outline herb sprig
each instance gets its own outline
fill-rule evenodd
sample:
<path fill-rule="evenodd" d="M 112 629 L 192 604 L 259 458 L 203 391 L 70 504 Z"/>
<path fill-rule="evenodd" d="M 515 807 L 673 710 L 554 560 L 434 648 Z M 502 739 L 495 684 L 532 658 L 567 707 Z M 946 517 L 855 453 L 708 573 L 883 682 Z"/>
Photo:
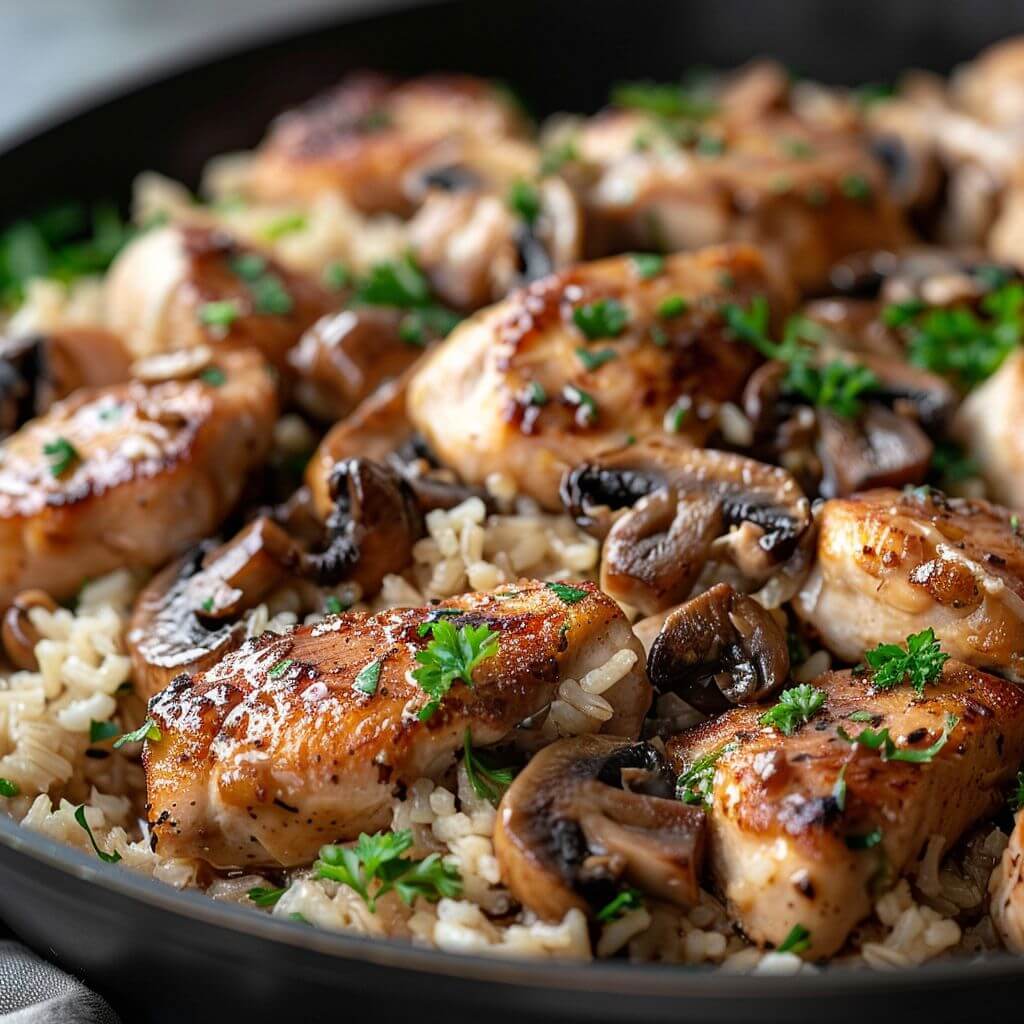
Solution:
<path fill-rule="evenodd" d="M 727 743 L 695 760 L 678 777 L 676 787 L 676 798 L 685 804 L 711 806 L 713 801 L 713 785 L 716 766 L 721 757 L 733 749 L 733 744 Z"/>
<path fill-rule="evenodd" d="M 464 748 L 463 765 L 469 782 L 477 796 L 497 805 L 515 777 L 515 769 L 509 766 L 503 767 L 492 767 L 478 754 L 473 750 L 471 730 L 467 728 L 464 735 Z"/>
<path fill-rule="evenodd" d="M 949 714 L 946 718 L 941 735 L 929 747 L 922 749 L 898 747 L 892 739 L 887 728 L 878 730 L 867 728 L 856 736 L 850 736 L 842 726 L 838 728 L 837 735 L 846 742 L 879 752 L 883 761 L 902 762 L 920 764 L 930 763 L 946 745 L 952 732 L 960 722 L 959 716 Z"/>
<path fill-rule="evenodd" d="M 457 629 L 448 621 L 441 619 L 430 623 L 432 639 L 426 648 L 417 652 L 414 658 L 420 666 L 412 672 L 413 679 L 432 698 L 418 713 L 419 719 L 425 721 L 437 711 L 443 698 L 459 678 L 469 686 L 473 686 L 473 671 L 483 661 L 496 655 L 499 648 L 499 635 L 485 624 L 480 626 L 466 625 Z"/>
<path fill-rule="evenodd" d="M 923 693 L 926 685 L 934 681 L 941 675 L 943 667 L 950 656 L 942 651 L 933 628 L 929 627 L 921 632 L 908 636 L 905 647 L 895 644 L 880 644 L 875 648 L 865 653 L 865 659 L 873 671 L 872 685 L 877 689 L 892 689 L 907 681 L 919 694 Z"/>
<path fill-rule="evenodd" d="M 787 736 L 792 736 L 800 726 L 807 723 L 826 703 L 827 696 L 825 691 L 808 684 L 802 684 L 785 690 L 779 695 L 779 702 L 759 718 L 761 724 L 772 726 Z"/>

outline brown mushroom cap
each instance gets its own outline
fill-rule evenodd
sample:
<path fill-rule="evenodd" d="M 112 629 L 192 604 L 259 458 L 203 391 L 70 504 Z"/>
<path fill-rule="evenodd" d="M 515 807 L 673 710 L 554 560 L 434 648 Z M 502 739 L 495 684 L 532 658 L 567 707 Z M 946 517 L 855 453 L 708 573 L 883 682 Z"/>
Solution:
<path fill-rule="evenodd" d="M 513 896 L 543 919 L 558 922 L 572 907 L 591 913 L 607 902 L 627 883 L 685 908 L 698 900 L 698 881 L 705 841 L 704 810 L 674 800 L 674 780 L 653 746 L 598 734 L 557 741 L 537 754 L 508 790 L 500 803 L 494 840 L 502 874 Z"/>
<path fill-rule="evenodd" d="M 5 653 L 16 668 L 28 671 L 38 671 L 39 667 L 35 653 L 35 647 L 40 639 L 39 633 L 32 621 L 29 614 L 33 608 L 40 607 L 52 612 L 57 610 L 57 602 L 45 591 L 35 589 L 22 592 L 16 595 L 11 605 L 4 613 L 0 633 Z"/>
<path fill-rule="evenodd" d="M 649 615 L 686 599 L 708 560 L 727 560 L 753 581 L 764 582 L 794 554 L 812 526 L 810 504 L 793 477 L 785 470 L 734 454 L 710 449 L 681 449 L 652 441 L 609 452 L 572 470 L 562 482 L 562 500 L 581 526 L 606 540 L 602 557 L 601 586 L 606 592 Z"/>
<path fill-rule="evenodd" d="M 753 598 L 736 593 L 728 584 L 717 584 L 706 592 L 675 609 L 668 617 L 651 647 L 648 659 L 648 673 L 652 683 L 662 692 L 673 692 L 703 713 L 716 714 L 734 705 L 757 702 L 779 691 L 788 677 L 790 665 L 786 633 L 777 620 Z"/>

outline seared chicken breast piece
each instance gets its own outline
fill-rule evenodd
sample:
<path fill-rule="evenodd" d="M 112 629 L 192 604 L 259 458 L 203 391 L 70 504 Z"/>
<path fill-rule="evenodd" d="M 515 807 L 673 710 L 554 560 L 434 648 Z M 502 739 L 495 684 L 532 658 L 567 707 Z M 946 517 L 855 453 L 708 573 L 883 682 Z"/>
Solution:
<path fill-rule="evenodd" d="M 587 249 L 593 256 L 635 247 L 676 251 L 735 241 L 758 243 L 787 270 L 803 290 L 823 289 L 827 284 L 829 268 L 844 255 L 862 250 L 898 247 L 910 240 L 900 213 L 888 197 L 883 170 L 857 135 L 812 127 L 790 115 L 770 114 L 758 120 L 739 119 L 713 120 L 679 137 L 670 123 L 635 110 L 611 110 L 589 120 L 575 142 L 583 165 L 590 167 L 593 183 L 584 187 L 583 200 L 588 219 Z"/>
<path fill-rule="evenodd" d="M 881 489 L 826 502 L 817 515 L 819 528 L 816 564 L 794 603 L 798 615 L 818 632 L 824 645 L 847 662 L 859 661 L 864 651 L 881 643 L 903 643 L 907 636 L 932 626 L 945 651 L 964 662 L 1020 680 L 1024 678 L 1024 542 L 1009 511 L 984 501 L 946 497 L 932 488 L 904 491 Z"/>
<path fill-rule="evenodd" d="M 989 883 L 991 917 L 1001 938 L 1012 952 L 1024 955 L 1024 812 L 1019 811 L 1016 816 L 1014 828 L 1000 861 L 991 875 Z"/>
<path fill-rule="evenodd" d="M 265 363 L 255 352 L 221 353 L 214 362 L 208 351 L 193 376 L 150 383 L 137 381 L 99 389 L 82 389 L 12 435 L 0 447 L 0 606 L 7 606 L 21 589 L 41 588 L 59 600 L 73 596 L 85 581 L 124 566 L 154 569 L 215 530 L 237 500 L 248 473 L 261 464 L 269 448 L 277 412 L 276 390 Z"/>
<path fill-rule="evenodd" d="M 376 74 L 360 73 L 349 76 L 337 88 L 278 118 L 256 155 L 256 161 L 247 183 L 247 191 L 256 198 L 273 201 L 310 199 L 323 192 L 336 192 L 363 212 L 409 213 L 417 183 L 415 171 L 429 161 L 440 167 L 458 163 L 460 141 L 483 144 L 524 136 L 527 124 L 515 104 L 495 86 L 484 80 L 462 75 L 430 75 L 399 83 Z"/>
<path fill-rule="evenodd" d="M 736 398 L 759 357 L 749 345 L 730 336 L 722 314 L 723 304 L 748 305 L 756 295 L 766 295 L 777 314 L 789 308 L 788 290 L 767 268 L 759 251 L 745 245 L 667 257 L 648 274 L 640 261 L 628 256 L 584 264 L 542 279 L 466 321 L 423 360 L 409 385 L 409 416 L 437 456 L 469 483 L 480 483 L 496 470 L 515 480 L 518 490 L 552 509 L 559 509 L 558 485 L 566 470 L 604 449 L 652 436 L 689 445 L 703 443 L 716 428 L 718 404 Z"/>
<path fill-rule="evenodd" d="M 108 326 L 123 337 L 136 358 L 202 344 L 222 349 L 257 348 L 275 367 L 286 369 L 286 355 L 309 326 L 335 304 L 316 282 L 300 274 L 289 271 L 264 254 L 239 243 L 217 228 L 177 225 L 149 231 L 126 247 L 114 262 L 104 286 Z"/>
<path fill-rule="evenodd" d="M 617 605 L 591 584 L 578 585 L 583 597 L 568 603 L 544 583 L 522 581 L 489 594 L 466 594 L 430 608 L 389 610 L 372 616 L 348 613 L 280 635 L 264 634 L 198 676 L 182 675 L 150 702 L 149 712 L 162 737 L 147 744 L 144 754 L 151 828 L 161 855 L 198 857 L 220 868 L 308 864 L 322 844 L 376 831 L 390 823 L 392 796 L 422 777 L 436 777 L 450 767 L 469 730 L 474 747 L 500 742 L 522 721 L 546 709 L 565 678 L 579 679 L 622 650 L 637 656 L 630 670 L 603 695 L 614 711 L 602 731 L 635 738 L 650 701 L 641 648 Z M 456 630 L 485 627 L 497 634 L 497 653 L 477 663 L 471 685 L 457 681 L 432 714 L 420 718 L 431 698 L 415 681 L 416 655 L 431 643 L 429 624 L 442 618 Z"/>
<path fill-rule="evenodd" d="M 827 674 L 814 681 L 826 694 L 825 706 L 790 737 L 759 721 L 765 706 L 740 707 L 672 739 L 667 746 L 673 766 L 683 774 L 700 758 L 710 756 L 709 852 L 712 876 L 746 935 L 757 943 L 780 945 L 798 924 L 809 932 L 806 956 L 814 960 L 838 952 L 854 926 L 869 913 L 876 895 L 894 883 L 933 835 L 942 835 L 951 846 L 971 825 L 1003 804 L 1002 788 L 1024 756 L 1024 689 L 957 662 L 948 662 L 941 677 L 920 695 L 907 685 L 883 692 L 873 689 L 870 674 L 846 671 Z M 891 748 L 848 742 L 839 731 L 855 739 L 865 730 L 887 730 Z"/>

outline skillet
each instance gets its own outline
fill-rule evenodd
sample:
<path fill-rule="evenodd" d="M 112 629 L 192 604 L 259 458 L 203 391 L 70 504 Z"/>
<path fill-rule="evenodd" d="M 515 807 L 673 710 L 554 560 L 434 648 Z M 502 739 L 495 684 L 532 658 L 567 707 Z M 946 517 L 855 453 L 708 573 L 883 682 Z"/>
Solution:
<path fill-rule="evenodd" d="M 1004 956 L 973 962 L 944 962 L 890 975 L 838 968 L 800 978 L 738 977 L 703 970 L 608 963 L 589 965 L 508 961 L 439 953 L 384 941 L 329 933 L 166 887 L 24 830 L 0 815 L 0 915 L 21 939 L 107 996 L 127 1020 L 237 1019 L 249 1022 L 346 1019 L 547 1022 L 820 1020 L 862 1022 L 867 1015 L 939 1021 L 974 1013 L 1013 1013 L 1024 977 L 1024 961 Z M 314 31 L 233 52 L 152 80 L 125 85 L 122 92 L 47 126 L 0 153 L 0 223 L 63 199 L 126 198 L 134 173 L 150 167 L 193 185 L 209 156 L 254 144 L 271 116 L 360 66 L 402 73 L 457 69 L 514 82 L 533 113 L 596 109 L 613 79 L 674 77 L 693 63 L 732 66 L 761 53 L 779 57 L 796 70 L 826 81 L 888 80 L 909 65 L 945 71 L 997 38 L 1024 30 L 1024 2 L 980 0 L 968 5 L 921 0 L 863 0 L 855 5 L 798 0 L 716 0 L 700 4 L 686 0 L 586 0 L 492 0 L 425 5 L 358 20 L 343 9 Z"/>

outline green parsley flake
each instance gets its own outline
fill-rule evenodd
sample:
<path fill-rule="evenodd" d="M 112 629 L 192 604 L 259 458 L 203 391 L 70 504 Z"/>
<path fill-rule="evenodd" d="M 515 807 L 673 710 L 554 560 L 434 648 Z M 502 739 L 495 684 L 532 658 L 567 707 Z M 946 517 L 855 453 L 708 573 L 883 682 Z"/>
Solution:
<path fill-rule="evenodd" d="M 573 322 L 589 341 L 605 338 L 614 338 L 621 335 L 629 320 L 627 311 L 621 302 L 613 298 L 603 298 L 576 307 L 573 311 Z"/>
<path fill-rule="evenodd" d="M 777 952 L 799 954 L 807 951 L 811 943 L 811 933 L 806 927 L 796 923 L 783 941 L 777 948 Z"/>
<path fill-rule="evenodd" d="M 94 851 L 99 859 L 104 862 L 112 864 L 121 861 L 121 855 L 117 852 L 110 854 L 102 850 L 98 845 L 86 818 L 85 809 L 85 805 L 79 805 L 74 812 L 74 817 L 76 821 L 87 834 Z"/>
<path fill-rule="evenodd" d="M 332 291 L 341 291 L 352 283 L 352 274 L 348 267 L 340 261 L 331 261 L 324 269 L 322 277 L 325 287 Z"/>
<path fill-rule="evenodd" d="M 613 349 L 607 348 L 596 351 L 592 351 L 583 347 L 579 347 L 574 351 L 587 372 L 595 371 L 605 364 L 618 358 L 618 353 Z"/>
<path fill-rule="evenodd" d="M 546 391 L 542 384 L 537 381 L 531 381 L 526 387 L 525 391 L 527 404 L 535 406 L 544 406 L 548 401 L 548 396 Z"/>
<path fill-rule="evenodd" d="M 669 296 L 662 300 L 657 309 L 657 316 L 662 319 L 670 319 L 686 312 L 688 308 L 688 303 L 682 296 L 677 294 Z"/>
<path fill-rule="evenodd" d="M 273 665 L 269 670 L 267 674 L 269 678 L 277 679 L 284 675 L 294 662 L 292 659 L 282 659 Z"/>
<path fill-rule="evenodd" d="M 643 906 L 642 894 L 637 889 L 625 889 L 617 894 L 614 898 L 597 912 L 596 919 L 604 924 L 618 919 L 631 910 L 637 909 Z"/>
<path fill-rule="evenodd" d="M 564 165 L 580 160 L 580 155 L 578 145 L 575 139 L 569 138 L 561 142 L 550 146 L 543 150 L 541 158 L 540 173 L 544 176 L 556 173 L 561 170 Z"/>
<path fill-rule="evenodd" d="M 341 614 L 346 608 L 338 597 L 334 595 L 329 595 L 324 602 L 325 611 L 329 614 Z"/>
<path fill-rule="evenodd" d="M 563 389 L 563 396 L 567 402 L 576 407 L 576 421 L 582 426 L 589 426 L 596 422 L 598 415 L 598 409 L 596 401 L 589 393 L 574 385 L 566 385 Z"/>
<path fill-rule="evenodd" d="M 356 296 L 359 301 L 369 305 L 411 308 L 424 306 L 430 304 L 430 289 L 427 279 L 411 256 L 407 255 L 399 260 L 375 263 L 366 278 L 360 282 Z"/>
<path fill-rule="evenodd" d="M 308 217 L 301 213 L 292 213 L 281 217 L 273 221 L 264 227 L 261 233 L 263 238 L 271 242 L 276 241 L 285 236 L 306 230 L 308 226 Z"/>
<path fill-rule="evenodd" d="M 9 798 L 14 798 L 20 794 L 20 789 L 17 784 L 10 780 L 5 778 L 0 778 L 0 797 Z"/>
<path fill-rule="evenodd" d="M 664 272 L 665 264 L 664 256 L 654 253 L 634 253 L 629 256 L 634 270 L 638 277 L 643 280 L 649 280 L 658 276 Z"/>
<path fill-rule="evenodd" d="M 661 84 L 649 81 L 618 83 L 611 92 L 612 105 L 620 108 L 642 110 L 662 118 L 681 118 L 693 120 L 705 119 L 715 112 L 715 104 L 706 97 L 680 84 Z"/>
<path fill-rule="evenodd" d="M 117 723 L 110 721 L 102 721 L 90 720 L 89 739 L 91 743 L 101 742 L 119 735 L 121 730 Z"/>
<path fill-rule="evenodd" d="M 545 583 L 545 587 L 552 592 L 566 605 L 573 605 L 583 600 L 590 594 L 586 589 L 555 581 L 550 581 Z"/>
<path fill-rule="evenodd" d="M 847 765 L 844 764 L 841 768 L 832 791 L 832 796 L 837 808 L 841 813 L 845 811 L 847 791 L 847 785 L 845 777 L 845 773 Z"/>
<path fill-rule="evenodd" d="M 698 758 L 683 771 L 677 779 L 676 790 L 676 798 L 686 804 L 712 807 L 714 777 L 717 763 L 722 756 L 734 748 L 734 744 L 728 743 Z"/>
<path fill-rule="evenodd" d="M 449 691 L 456 680 L 461 680 L 468 686 L 473 687 L 473 671 L 483 661 L 497 655 L 499 647 L 499 635 L 484 624 L 478 626 L 466 625 L 457 629 L 449 622 L 442 619 L 431 623 L 432 640 L 426 648 L 417 652 L 414 659 L 421 666 L 412 673 L 413 678 L 431 699 L 418 713 L 419 720 L 428 720 L 438 709 L 445 694 Z"/>
<path fill-rule="evenodd" d="M 854 418 L 859 415 L 863 408 L 862 399 L 878 391 L 880 383 L 876 375 L 865 366 L 835 359 L 820 369 L 801 362 L 792 363 L 782 382 L 781 389 L 786 394 L 799 396 L 815 407 L 830 410 L 843 417 Z"/>
<path fill-rule="evenodd" d="M 284 888 L 277 888 L 261 887 L 257 886 L 248 890 L 247 895 L 248 899 L 258 906 L 263 907 L 267 907 L 275 905 L 281 897 L 287 890 Z"/>
<path fill-rule="evenodd" d="M 513 767 L 495 767 L 488 765 L 484 759 L 473 750 L 471 731 L 468 727 L 464 734 L 464 750 L 463 765 L 468 780 L 477 796 L 488 801 L 496 806 L 514 779 L 516 773 Z"/>
<path fill-rule="evenodd" d="M 795 687 L 782 691 L 777 704 L 759 718 L 761 724 L 772 726 L 787 736 L 792 736 L 800 726 L 807 723 L 825 705 L 827 697 L 826 692 L 809 684 L 801 684 Z"/>
<path fill-rule="evenodd" d="M 663 419 L 663 427 L 667 433 L 680 433 L 684 424 L 692 411 L 692 399 L 688 396 L 683 396 L 678 399 L 667 409 Z"/>
<path fill-rule="evenodd" d="M 1010 805 L 1012 810 L 1018 811 L 1024 808 L 1024 771 L 1019 771 L 1017 775 L 1016 784 L 1016 788 L 1010 798 Z"/>
<path fill-rule="evenodd" d="M 858 174 L 849 174 L 840 179 L 840 191 L 845 197 L 860 202 L 869 202 L 873 195 L 873 189 L 871 183 L 865 176 Z"/>
<path fill-rule="evenodd" d="M 129 743 L 147 740 L 155 742 L 162 740 L 162 735 L 158 726 L 151 718 L 147 718 L 137 729 L 123 734 L 112 744 L 115 750 Z"/>
<path fill-rule="evenodd" d="M 457 869 L 443 862 L 439 854 L 433 853 L 423 860 L 416 860 L 402 856 L 414 845 L 411 831 L 404 830 L 389 833 L 361 834 L 353 846 L 327 845 L 322 847 L 314 867 L 317 877 L 332 880 L 353 889 L 362 899 L 371 912 L 376 912 L 376 901 L 387 892 L 395 891 L 406 905 L 411 906 L 418 896 L 435 903 L 442 898 L 457 898 L 463 889 Z"/>
<path fill-rule="evenodd" d="M 507 207 L 518 217 L 528 225 L 533 226 L 541 213 L 542 206 L 540 194 L 536 186 L 525 180 L 520 179 L 511 184 L 506 198 Z"/>
<path fill-rule="evenodd" d="M 905 649 L 897 644 L 881 644 L 872 650 L 865 653 L 865 659 L 873 671 L 873 686 L 878 689 L 893 689 L 907 680 L 920 695 L 924 692 L 926 684 L 933 682 L 941 675 L 945 662 L 949 660 L 949 655 L 942 652 L 933 628 L 929 628 L 921 632 L 907 637 Z"/>
<path fill-rule="evenodd" d="M 226 383 L 227 377 L 223 370 L 215 366 L 210 366 L 201 371 L 199 375 L 200 379 L 205 383 L 214 387 L 221 387 Z"/>
<path fill-rule="evenodd" d="M 846 742 L 880 752 L 881 760 L 921 764 L 930 763 L 946 745 L 952 732 L 959 722 L 959 718 L 951 714 L 946 717 L 941 736 L 926 749 L 899 748 L 890 737 L 888 727 L 879 730 L 865 729 L 856 737 L 850 736 L 841 726 L 837 731 L 838 737 Z"/>
<path fill-rule="evenodd" d="M 203 303 L 198 309 L 198 316 L 201 323 L 205 326 L 220 329 L 228 329 L 243 314 L 236 300 L 221 300 Z"/>
<path fill-rule="evenodd" d="M 369 695 L 375 694 L 379 681 L 382 663 L 382 659 L 375 659 L 364 666 L 355 677 L 353 688 L 362 693 Z"/>
<path fill-rule="evenodd" d="M 49 468 L 52 476 L 60 477 L 74 464 L 80 460 L 79 454 L 73 445 L 64 437 L 57 437 L 53 441 L 47 442 L 43 445 L 43 453 L 49 460 L 50 464 Z"/>

